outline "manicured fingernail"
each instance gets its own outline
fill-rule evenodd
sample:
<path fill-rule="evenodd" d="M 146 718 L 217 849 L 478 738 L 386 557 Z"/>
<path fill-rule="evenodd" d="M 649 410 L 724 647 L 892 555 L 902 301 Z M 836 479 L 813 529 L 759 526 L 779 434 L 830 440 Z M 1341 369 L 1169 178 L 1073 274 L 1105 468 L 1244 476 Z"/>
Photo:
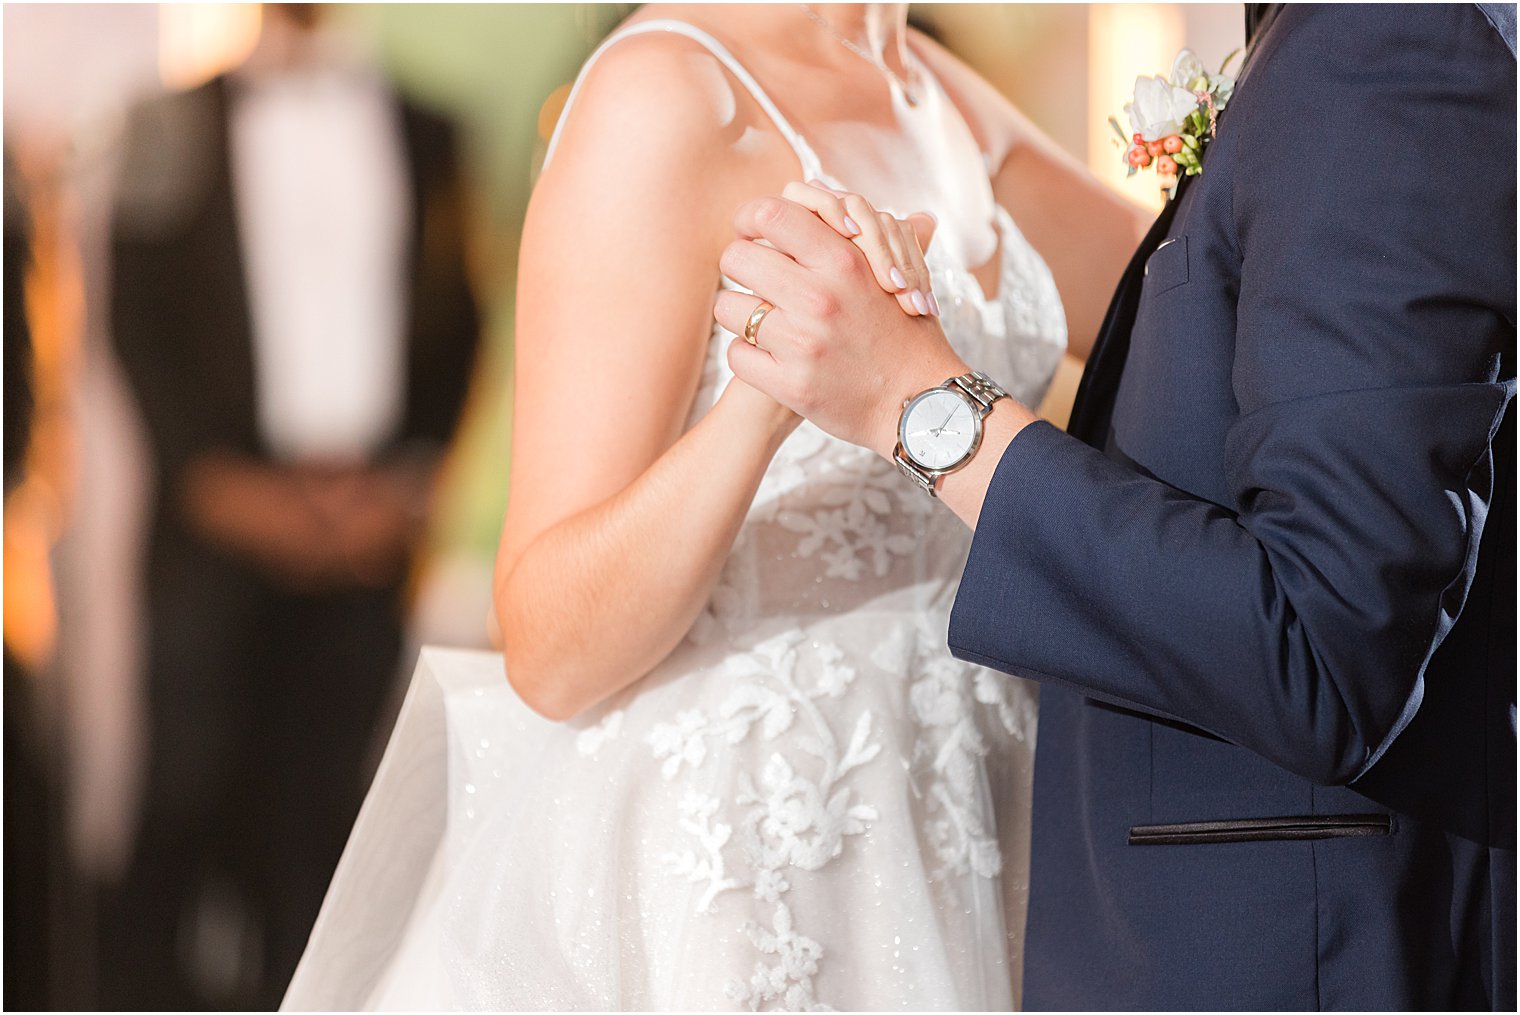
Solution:
<path fill-rule="evenodd" d="M 931 291 L 927 297 L 930 308 L 932 314 L 937 317 L 941 316 L 940 308 L 936 297 Z"/>
<path fill-rule="evenodd" d="M 906 289 L 907 284 L 905 278 L 899 269 L 894 265 L 889 271 L 889 278 L 892 282 L 899 290 Z"/>
<path fill-rule="evenodd" d="M 930 310 L 929 304 L 923 293 L 919 290 L 914 289 L 909 297 L 914 306 L 920 314 L 928 314 Z"/>
<path fill-rule="evenodd" d="M 850 216 L 845 216 L 843 221 L 851 236 L 860 236 L 861 230 L 857 223 Z"/>

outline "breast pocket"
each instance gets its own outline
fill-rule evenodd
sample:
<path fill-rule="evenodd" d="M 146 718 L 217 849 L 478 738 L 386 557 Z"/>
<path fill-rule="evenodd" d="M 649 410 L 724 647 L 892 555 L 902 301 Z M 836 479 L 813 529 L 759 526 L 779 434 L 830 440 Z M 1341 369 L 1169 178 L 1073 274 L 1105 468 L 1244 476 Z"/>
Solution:
<path fill-rule="evenodd" d="M 1187 283 L 1189 278 L 1188 238 L 1185 234 L 1166 239 L 1147 259 L 1144 269 L 1144 296 L 1155 296 Z"/>

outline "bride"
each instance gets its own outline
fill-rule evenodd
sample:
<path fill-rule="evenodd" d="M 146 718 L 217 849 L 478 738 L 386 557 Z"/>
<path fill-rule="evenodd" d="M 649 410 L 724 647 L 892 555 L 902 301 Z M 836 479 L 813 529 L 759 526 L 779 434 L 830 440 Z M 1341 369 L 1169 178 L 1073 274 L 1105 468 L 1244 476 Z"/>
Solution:
<path fill-rule="evenodd" d="M 643 7 L 588 60 L 562 118 L 528 214 L 520 263 L 512 487 L 495 576 L 495 611 L 507 674 L 474 707 L 498 710 L 477 750 L 498 780 L 488 794 L 451 780 L 447 846 L 377 976 L 345 983 L 339 956 L 372 929 L 356 900 L 385 889 L 381 861 L 408 823 L 378 781 L 365 810 L 391 814 L 390 823 L 361 819 L 285 1006 L 576 1009 L 1007 1009 L 1018 1000 L 1035 706 L 1033 686 L 951 659 L 943 631 L 971 533 L 880 458 L 831 438 L 732 377 L 712 309 L 734 208 L 755 195 L 785 191 L 852 237 L 904 312 L 939 319 L 958 352 L 1026 404 L 1038 404 L 1073 333 L 1075 354 L 1096 330 L 1110 286 L 1147 223 L 1036 133 L 991 87 L 906 23 L 906 5 L 652 6 Z M 926 258 L 901 220 L 880 211 L 932 210 L 937 222 Z"/>

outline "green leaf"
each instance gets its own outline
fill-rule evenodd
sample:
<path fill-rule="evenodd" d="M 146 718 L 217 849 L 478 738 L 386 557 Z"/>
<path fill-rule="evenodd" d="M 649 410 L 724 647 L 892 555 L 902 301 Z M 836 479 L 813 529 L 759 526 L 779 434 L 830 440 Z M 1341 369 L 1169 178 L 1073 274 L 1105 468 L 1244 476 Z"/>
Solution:
<path fill-rule="evenodd" d="M 1221 64 L 1219 72 L 1220 75 L 1225 74 L 1226 70 L 1237 55 L 1243 52 L 1244 47 L 1239 47 L 1232 51 L 1226 56 Z"/>
<path fill-rule="evenodd" d="M 1181 137 L 1183 143 L 1187 149 L 1196 150 L 1200 147 L 1197 137 L 1191 134 L 1184 134 Z"/>
<path fill-rule="evenodd" d="M 1115 116 L 1109 116 L 1108 121 L 1121 142 L 1127 146 L 1131 140 L 1130 136 L 1125 134 Z"/>

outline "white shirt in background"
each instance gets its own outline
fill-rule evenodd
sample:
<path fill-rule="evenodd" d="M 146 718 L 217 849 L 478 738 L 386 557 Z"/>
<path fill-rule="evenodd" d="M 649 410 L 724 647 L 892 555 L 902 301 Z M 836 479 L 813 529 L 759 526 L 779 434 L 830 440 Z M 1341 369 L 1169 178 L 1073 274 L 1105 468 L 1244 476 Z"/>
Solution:
<path fill-rule="evenodd" d="M 405 400 L 405 333 L 410 199 L 398 110 L 380 80 L 348 69 L 314 68 L 248 76 L 239 82 L 231 108 L 231 168 L 252 322 L 259 431 L 275 455 L 288 460 L 360 461 L 375 451 L 400 422 Z"/>

